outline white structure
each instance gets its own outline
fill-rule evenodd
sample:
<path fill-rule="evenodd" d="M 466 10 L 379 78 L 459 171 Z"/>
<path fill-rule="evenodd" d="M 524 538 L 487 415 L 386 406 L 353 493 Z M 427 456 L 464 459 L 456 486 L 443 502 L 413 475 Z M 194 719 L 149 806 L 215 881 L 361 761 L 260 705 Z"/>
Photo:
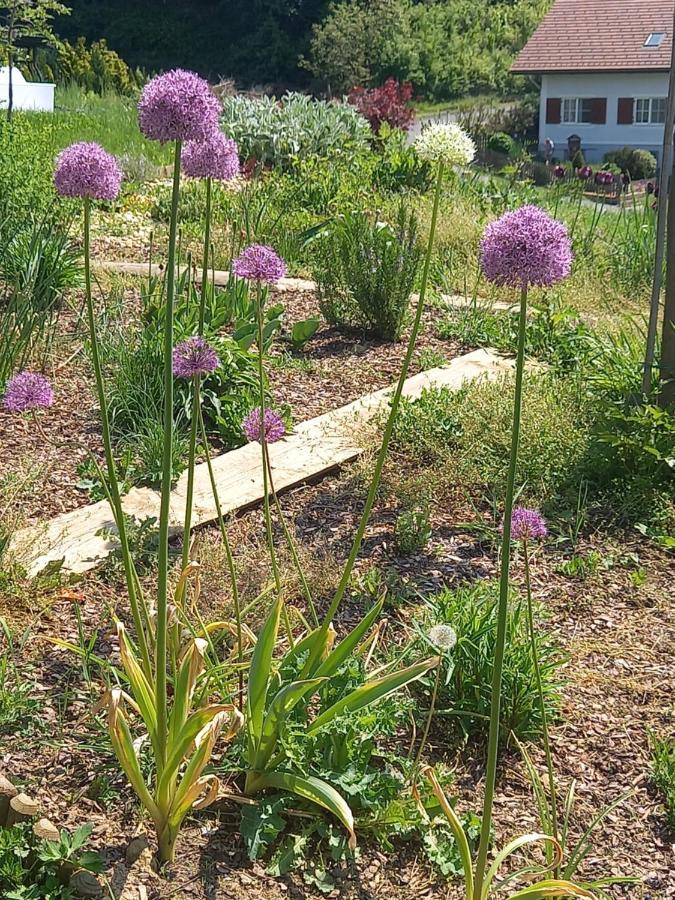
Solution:
<path fill-rule="evenodd" d="M 14 66 L 12 73 L 13 108 L 17 110 L 24 110 L 53 112 L 54 106 L 54 97 L 55 85 L 48 83 L 27 82 L 20 71 Z M 0 109 L 6 109 L 9 101 L 9 67 L 0 67 Z"/>
<path fill-rule="evenodd" d="M 661 155 L 671 52 L 674 0 L 557 0 L 511 68 L 514 73 L 539 76 L 540 85 L 539 144 L 542 151 L 547 138 L 555 143 L 555 159 L 568 157 L 568 141 L 573 135 L 581 140 L 581 148 L 587 161 L 600 161 L 608 151 L 626 146 L 650 150 L 657 158 Z"/>

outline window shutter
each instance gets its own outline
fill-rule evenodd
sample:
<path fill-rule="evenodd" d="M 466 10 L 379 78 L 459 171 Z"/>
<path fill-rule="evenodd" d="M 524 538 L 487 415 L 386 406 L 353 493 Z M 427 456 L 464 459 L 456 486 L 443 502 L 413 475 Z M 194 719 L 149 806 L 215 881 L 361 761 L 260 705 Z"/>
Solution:
<path fill-rule="evenodd" d="M 634 102 L 633 98 L 618 98 L 617 117 L 617 124 L 624 125 L 633 125 L 633 114 Z"/>
<path fill-rule="evenodd" d="M 546 124 L 560 124 L 561 118 L 561 98 L 547 98 L 546 105 Z"/>
<path fill-rule="evenodd" d="M 607 116 L 607 102 L 606 98 L 594 98 L 591 102 L 591 124 L 605 124 Z"/>

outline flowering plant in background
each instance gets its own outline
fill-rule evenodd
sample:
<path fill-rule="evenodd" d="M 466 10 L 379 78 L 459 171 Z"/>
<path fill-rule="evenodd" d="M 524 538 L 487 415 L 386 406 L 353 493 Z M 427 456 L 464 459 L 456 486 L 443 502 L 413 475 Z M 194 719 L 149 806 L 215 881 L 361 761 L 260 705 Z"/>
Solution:
<path fill-rule="evenodd" d="M 169 142 L 204 141 L 210 137 L 218 130 L 220 105 L 210 89 L 207 81 L 195 73 L 181 69 L 176 69 L 153 78 L 144 86 L 138 105 L 140 129 L 147 138 L 164 143 Z"/>
<path fill-rule="evenodd" d="M 264 412 L 264 428 L 261 424 L 261 412 L 260 408 L 256 407 L 246 416 L 242 423 L 242 429 L 248 440 L 252 442 L 256 441 L 262 443 L 264 434 L 264 439 L 268 444 L 273 443 L 281 439 L 286 434 L 286 428 L 282 417 L 274 410 L 266 408 Z"/>
<path fill-rule="evenodd" d="M 216 131 L 202 141 L 187 141 L 182 150 L 182 166 L 184 174 L 193 178 L 229 181 L 236 177 L 240 172 L 240 165 L 236 141 L 226 137 L 221 131 Z"/>
<path fill-rule="evenodd" d="M 580 179 L 587 180 L 592 177 L 593 173 L 593 169 L 588 165 L 584 165 L 576 170 L 576 174 Z"/>
<path fill-rule="evenodd" d="M 572 261 L 572 250 L 566 227 L 563 223 L 551 218 L 545 211 L 535 205 L 526 205 L 517 210 L 504 214 L 501 218 L 486 227 L 480 246 L 480 264 L 486 279 L 498 285 L 525 288 L 529 286 L 550 286 L 568 276 Z"/>
<path fill-rule="evenodd" d="M 566 174 L 565 168 L 561 165 L 556 165 L 553 169 L 553 173 L 556 178 L 560 179 L 564 179 Z"/>
<path fill-rule="evenodd" d="M 58 155 L 54 176 L 54 181 L 57 192 L 64 197 L 84 198 L 109 201 L 115 200 L 118 196 L 123 178 L 123 172 L 116 159 L 96 143 L 81 142 L 70 145 Z"/>
<path fill-rule="evenodd" d="M 202 336 L 194 336 L 176 345 L 173 352 L 173 370 L 175 377 L 189 379 L 195 377 L 207 376 L 220 367 L 220 361 L 216 352 Z"/>
<path fill-rule="evenodd" d="M 7 383 L 3 400 L 4 407 L 11 412 L 22 413 L 52 406 L 54 399 L 54 393 L 51 385 L 47 378 L 40 374 L 24 371 L 13 376 Z"/>
<path fill-rule="evenodd" d="M 455 123 L 435 123 L 425 128 L 416 140 L 414 145 L 419 157 L 427 162 L 441 164 L 449 168 L 456 167 L 466 167 L 471 163 L 476 154 L 476 148 L 474 142 L 462 127 Z"/>
<path fill-rule="evenodd" d="M 511 534 L 512 539 L 519 541 L 537 540 L 545 538 L 548 534 L 548 530 L 544 519 L 538 510 L 519 506 L 514 508 L 512 515 Z"/>
<path fill-rule="evenodd" d="M 232 263 L 232 273 L 238 277 L 256 283 L 259 289 L 263 285 L 274 285 L 287 274 L 287 268 L 285 263 L 272 247 L 266 245 L 252 244 L 245 248 Z"/>
<path fill-rule="evenodd" d="M 490 841 L 498 756 L 502 680 L 506 639 L 511 555 L 512 517 L 521 419 L 527 310 L 527 293 L 530 286 L 549 286 L 565 278 L 570 273 L 572 258 L 571 243 L 565 226 L 537 207 L 527 205 L 513 212 L 507 213 L 486 228 L 480 247 L 480 263 L 484 276 L 494 284 L 518 287 L 521 293 L 519 315 L 512 432 L 502 531 L 500 586 L 494 666 L 493 671 L 486 779 L 482 823 L 475 870 L 472 900 L 484 900 L 493 874 L 493 866 L 488 872 L 487 861 Z M 515 524 L 521 528 L 526 523 L 535 528 L 533 517 L 519 514 Z M 541 530 L 541 522 L 536 527 Z"/>

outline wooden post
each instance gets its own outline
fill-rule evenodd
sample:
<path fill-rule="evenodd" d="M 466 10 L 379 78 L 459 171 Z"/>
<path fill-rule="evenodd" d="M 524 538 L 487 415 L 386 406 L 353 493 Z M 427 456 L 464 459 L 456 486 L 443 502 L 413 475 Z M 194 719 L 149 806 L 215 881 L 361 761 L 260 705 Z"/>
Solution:
<path fill-rule="evenodd" d="M 37 802 L 23 793 L 19 793 L 10 799 L 9 805 L 10 807 L 6 825 L 12 825 L 18 822 L 25 821 L 36 817 L 39 813 L 39 806 Z"/>
<path fill-rule="evenodd" d="M 659 406 L 666 408 L 675 403 L 675 169 L 670 178 L 670 194 L 668 204 L 667 241 L 667 256 L 664 311 L 662 329 L 660 374 L 662 386 L 658 398 Z"/>
<path fill-rule="evenodd" d="M 671 258 L 675 252 L 675 233 L 668 221 L 668 235 L 666 244 L 666 219 L 669 218 L 668 205 L 673 206 L 672 192 L 673 188 L 672 170 L 673 166 L 673 132 L 675 125 L 675 13 L 674 11 L 671 40 L 671 59 L 666 112 L 659 178 L 659 191 L 657 212 L 655 258 L 645 357 L 642 382 L 642 393 L 648 397 L 651 391 L 651 379 L 654 360 L 660 305 L 664 251 L 669 269 Z M 671 297 L 671 314 L 673 301 Z M 666 304 L 668 307 L 668 300 L 666 295 Z"/>

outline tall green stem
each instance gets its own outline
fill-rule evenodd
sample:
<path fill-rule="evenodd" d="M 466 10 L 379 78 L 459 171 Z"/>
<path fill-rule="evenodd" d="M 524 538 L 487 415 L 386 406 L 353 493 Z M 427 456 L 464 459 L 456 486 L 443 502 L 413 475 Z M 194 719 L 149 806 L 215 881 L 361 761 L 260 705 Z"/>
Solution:
<path fill-rule="evenodd" d="M 276 489 L 274 483 L 269 451 L 269 447 L 266 443 L 265 448 L 265 460 L 267 468 L 270 490 L 274 503 L 277 514 L 297 572 L 315 625 L 319 626 L 318 614 L 312 596 L 292 534 L 286 522 Z"/>
<path fill-rule="evenodd" d="M 322 630 L 327 631 L 348 586 L 365 533 L 370 514 L 374 505 L 405 382 L 410 366 L 421 324 L 424 307 L 443 179 L 443 165 L 439 163 L 427 248 L 424 263 L 419 297 L 406 352 L 396 388 L 392 399 L 391 406 L 365 504 L 357 530 L 343 573 L 328 611 L 322 624 Z"/>
<path fill-rule="evenodd" d="M 527 287 L 523 286 L 521 294 L 517 352 L 511 448 L 504 509 L 500 586 L 495 653 L 493 669 L 489 737 L 484 803 L 474 885 L 474 900 L 481 900 L 489 847 L 497 769 L 500 729 L 501 690 L 507 627 L 511 546 L 511 526 L 520 431 L 526 326 L 527 298 Z"/>
<path fill-rule="evenodd" d="M 208 441 L 201 408 L 199 407 L 197 413 L 200 425 L 201 435 L 205 450 L 207 466 L 221 537 L 225 551 L 227 564 L 231 583 L 232 597 L 237 634 L 238 660 L 240 667 L 243 661 L 243 641 L 241 608 L 233 556 L 222 511 L 216 482 L 209 450 Z M 240 668 L 239 675 L 239 708 L 243 710 L 243 673 Z"/>
<path fill-rule="evenodd" d="M 528 547 L 526 538 L 523 542 L 524 565 L 528 615 L 528 624 L 530 637 L 532 658 L 538 695 L 542 725 L 542 733 L 547 769 L 551 808 L 550 814 L 552 837 L 558 842 L 558 820 L 557 797 L 555 778 L 549 733 L 545 700 L 535 632 Z M 560 866 L 555 868 L 555 877 L 560 878 Z"/>
<path fill-rule="evenodd" d="M 416 776 L 422 756 L 428 737 L 435 709 L 440 683 L 442 667 L 442 659 L 439 659 L 436 669 L 435 678 L 431 698 L 430 706 L 423 734 L 413 765 L 411 780 L 413 787 L 415 786 Z"/>
<path fill-rule="evenodd" d="M 173 454 L 173 375 L 172 364 L 177 221 L 180 184 L 181 142 L 176 140 L 174 152 L 174 166 L 166 282 L 166 301 L 164 321 L 164 431 L 159 530 L 156 647 L 155 665 L 156 675 L 155 683 L 156 691 L 157 731 L 159 752 L 158 771 L 160 776 L 166 760 L 167 721 L 167 624 L 168 604 L 169 548 L 169 525 Z"/>
<path fill-rule="evenodd" d="M 260 423 L 260 438 L 262 458 L 263 482 L 263 504 L 267 544 L 271 562 L 277 595 L 281 595 L 281 579 L 275 550 L 271 516 L 269 478 L 268 469 L 266 464 L 267 454 L 267 442 L 265 426 L 265 413 L 266 409 L 265 386 L 263 357 L 264 349 L 264 328 L 262 306 L 262 288 L 260 282 L 257 283 L 256 312 L 258 359 L 259 401 Z M 293 645 L 292 631 L 285 602 L 282 606 L 282 615 L 289 642 Z"/>
<path fill-rule="evenodd" d="M 203 335 L 204 327 L 206 298 L 209 281 L 208 277 L 209 271 L 209 259 L 211 224 L 212 188 L 212 182 L 211 178 L 206 178 L 206 201 L 205 224 L 201 285 L 200 294 L 200 301 L 198 331 L 199 336 Z"/>
<path fill-rule="evenodd" d="M 96 323 L 92 294 L 90 248 L 90 198 L 84 198 L 84 261 L 85 293 L 92 362 L 95 378 L 101 419 L 102 435 L 112 509 L 119 535 L 124 570 L 131 611 L 139 647 L 143 661 L 146 677 L 150 677 L 152 669 L 146 634 L 141 617 L 139 598 L 133 561 L 130 550 L 112 446 L 107 400 L 99 352 Z"/>

